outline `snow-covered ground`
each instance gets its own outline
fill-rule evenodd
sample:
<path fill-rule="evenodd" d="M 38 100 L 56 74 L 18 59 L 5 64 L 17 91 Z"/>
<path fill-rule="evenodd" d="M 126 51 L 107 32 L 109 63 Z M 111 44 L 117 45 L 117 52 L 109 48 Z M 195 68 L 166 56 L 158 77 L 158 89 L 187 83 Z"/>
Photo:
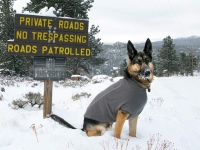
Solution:
<path fill-rule="evenodd" d="M 89 104 L 96 95 L 107 87 L 120 79 L 121 78 L 114 78 L 113 83 L 109 78 L 104 80 L 100 83 L 94 83 L 90 82 L 83 86 L 70 87 L 57 82 L 53 82 L 53 101 L 52 112 L 62 117 L 73 125 L 80 129 L 75 130 L 67 128 L 49 118 L 43 120 L 43 108 L 38 108 L 38 106 L 33 107 L 29 104 L 23 109 L 14 110 L 9 105 L 14 100 L 19 99 L 23 99 L 23 95 L 29 92 L 40 92 L 42 95 L 44 90 L 43 82 L 26 80 L 22 81 L 13 81 L 12 85 L 8 85 L 7 79 L 0 78 L 1 83 L 7 85 L 0 85 L 0 87 L 5 87 L 5 92 L 0 92 L 3 96 L 0 102 L 0 150 L 152 150 L 164 150 L 164 146 L 168 150 L 176 149 L 181 150 L 200 150 L 200 76 L 195 77 L 175 77 L 157 78 L 157 76 L 152 84 L 151 91 L 148 95 L 148 102 L 140 116 L 138 122 L 137 135 L 136 139 L 128 136 L 128 124 L 126 122 L 121 135 L 121 139 L 115 139 L 113 136 L 113 128 L 100 137 L 87 137 L 85 133 L 81 131 L 83 120 L 83 116 L 86 109 Z M 82 96 L 79 100 L 72 100 L 73 95 L 84 93 L 91 94 L 90 98 Z"/>

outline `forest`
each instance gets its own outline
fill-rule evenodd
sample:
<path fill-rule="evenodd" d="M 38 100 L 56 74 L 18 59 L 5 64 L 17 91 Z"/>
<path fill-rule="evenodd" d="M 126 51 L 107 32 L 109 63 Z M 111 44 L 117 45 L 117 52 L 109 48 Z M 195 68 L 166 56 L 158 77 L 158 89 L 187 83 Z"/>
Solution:
<path fill-rule="evenodd" d="M 200 37 L 192 36 L 187 38 L 173 39 L 169 36 L 165 37 L 162 41 L 152 42 L 153 50 L 153 61 L 155 69 L 154 71 L 154 75 L 159 77 L 166 76 L 182 75 L 183 76 L 193 76 L 193 72 L 195 71 L 199 72 L 200 70 Z M 126 48 L 126 43 L 117 42 L 113 44 L 111 44 L 103 45 L 104 49 L 105 50 L 101 52 L 101 56 L 102 56 L 107 59 L 107 60 L 104 65 L 101 65 L 97 72 L 101 72 L 99 73 L 104 74 L 115 76 L 118 76 L 123 74 L 123 70 L 126 66 L 127 59 Z M 135 47 L 138 51 L 142 51 L 144 47 L 144 43 L 137 43 L 133 45 L 135 46 Z"/>

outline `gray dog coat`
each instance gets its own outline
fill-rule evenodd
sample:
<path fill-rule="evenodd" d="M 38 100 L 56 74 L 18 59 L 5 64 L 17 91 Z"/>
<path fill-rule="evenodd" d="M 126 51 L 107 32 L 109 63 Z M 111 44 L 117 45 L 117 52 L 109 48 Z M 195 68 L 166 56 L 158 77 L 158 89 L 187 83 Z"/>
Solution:
<path fill-rule="evenodd" d="M 91 119 L 104 123 L 112 122 L 116 122 L 116 118 L 117 112 L 118 110 L 122 110 L 127 112 L 130 114 L 128 118 L 129 119 L 133 118 L 141 113 L 147 101 L 147 98 L 146 89 L 143 88 L 136 84 L 133 80 L 129 79 L 124 79 L 124 78 L 113 84 L 103 91 L 96 96 L 90 104 L 87 109 L 84 115 L 85 118 Z"/>

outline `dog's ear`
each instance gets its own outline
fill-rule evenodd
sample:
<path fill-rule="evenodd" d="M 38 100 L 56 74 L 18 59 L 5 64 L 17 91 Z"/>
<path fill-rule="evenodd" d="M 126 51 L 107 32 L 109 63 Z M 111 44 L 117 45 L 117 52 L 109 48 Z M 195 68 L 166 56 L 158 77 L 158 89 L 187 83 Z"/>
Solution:
<path fill-rule="evenodd" d="M 132 60 L 135 56 L 137 53 L 137 51 L 133 45 L 130 40 L 129 40 L 127 44 L 127 48 L 129 59 L 131 59 Z"/>
<path fill-rule="evenodd" d="M 144 49 L 144 52 L 151 57 L 152 57 L 152 44 L 149 38 L 146 40 L 146 41 Z"/>

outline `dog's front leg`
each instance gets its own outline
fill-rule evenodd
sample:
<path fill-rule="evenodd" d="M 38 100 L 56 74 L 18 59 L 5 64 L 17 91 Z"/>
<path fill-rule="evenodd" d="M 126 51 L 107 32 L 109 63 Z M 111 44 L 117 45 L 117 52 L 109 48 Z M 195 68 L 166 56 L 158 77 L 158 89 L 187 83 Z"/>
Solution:
<path fill-rule="evenodd" d="M 129 136 L 136 137 L 136 131 L 138 116 L 135 116 L 135 117 L 129 120 Z"/>
<path fill-rule="evenodd" d="M 114 137 L 119 138 L 120 138 L 121 133 L 124 123 L 128 117 L 129 115 L 130 114 L 122 110 L 118 110 L 116 118 L 116 123 L 114 133 Z"/>

